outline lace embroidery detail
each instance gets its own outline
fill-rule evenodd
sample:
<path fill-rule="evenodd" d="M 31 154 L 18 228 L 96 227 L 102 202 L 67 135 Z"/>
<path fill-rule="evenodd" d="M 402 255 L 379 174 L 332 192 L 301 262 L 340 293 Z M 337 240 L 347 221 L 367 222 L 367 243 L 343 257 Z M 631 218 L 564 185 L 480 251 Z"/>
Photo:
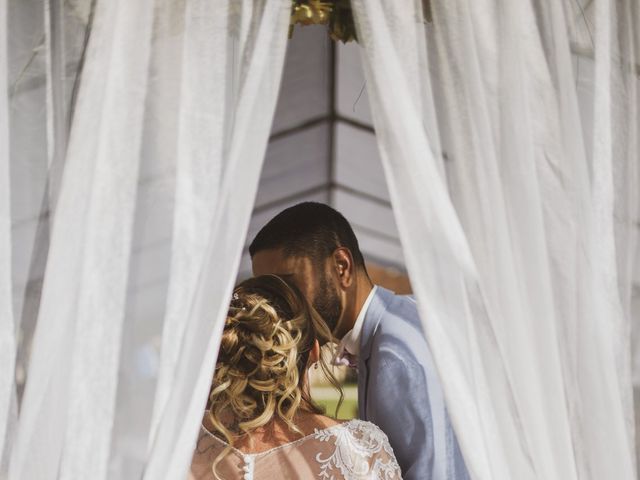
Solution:
<path fill-rule="evenodd" d="M 401 472 L 386 436 L 379 428 L 368 422 L 357 420 L 353 420 L 344 424 L 339 428 L 328 430 L 316 430 L 314 437 L 320 441 L 327 442 L 335 437 L 335 449 L 333 453 L 324 459 L 321 453 L 316 456 L 316 460 L 320 465 L 319 479 L 328 480 L 335 480 L 334 469 L 346 480 L 380 479 L 384 480 L 401 479 Z"/>

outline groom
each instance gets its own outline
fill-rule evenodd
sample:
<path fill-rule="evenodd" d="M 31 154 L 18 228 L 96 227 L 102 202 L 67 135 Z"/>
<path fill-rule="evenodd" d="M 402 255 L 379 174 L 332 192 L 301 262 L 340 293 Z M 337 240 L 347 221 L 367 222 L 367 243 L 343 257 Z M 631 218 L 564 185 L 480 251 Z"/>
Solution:
<path fill-rule="evenodd" d="M 422 328 L 415 302 L 411 297 L 397 295 L 371 283 L 354 233 L 348 222 L 339 212 L 324 204 L 307 202 L 283 210 L 263 227 L 250 246 L 254 275 L 271 273 L 291 276 L 327 322 L 339 341 L 339 359 L 358 369 L 358 397 L 360 418 L 375 423 L 386 433 L 403 472 L 403 478 L 410 480 L 456 480 L 469 478 L 460 450 L 445 407 L 441 386 Z"/>

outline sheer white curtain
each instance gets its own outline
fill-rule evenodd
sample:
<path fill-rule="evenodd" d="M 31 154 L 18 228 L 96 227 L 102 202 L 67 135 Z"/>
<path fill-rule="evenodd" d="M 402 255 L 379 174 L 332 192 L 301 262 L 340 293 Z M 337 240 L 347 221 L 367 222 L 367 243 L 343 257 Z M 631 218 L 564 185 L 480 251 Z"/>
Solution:
<path fill-rule="evenodd" d="M 0 0 L 0 434 L 1 474 L 11 479 L 86 478 L 180 478 L 187 469 L 217 350 L 217 340 L 243 246 L 282 71 L 290 0 Z M 634 477 L 629 345 L 631 282 L 638 204 L 638 6 L 631 0 L 564 1 L 498 2 L 493 0 L 429 2 L 434 22 L 425 25 L 421 1 L 353 0 L 380 150 L 408 265 L 459 439 L 474 479 L 625 479 Z"/>
<path fill-rule="evenodd" d="M 7 53 L 7 35 L 0 35 L 0 268 L 2 272 L 0 280 L 0 473 L 2 466 L 2 458 L 5 447 L 10 408 L 15 392 L 13 380 L 14 376 L 16 348 L 15 343 L 15 328 L 11 293 L 12 289 L 11 268 L 11 222 L 9 188 L 9 151 L 8 98 L 5 92 L 8 92 L 7 76 L 1 73 L 7 71 L 8 62 Z M 7 0 L 1 0 L 0 5 L 0 31 L 7 32 Z"/>
<path fill-rule="evenodd" d="M 220 329 L 240 259 L 276 101 L 285 51 L 290 2 L 284 0 L 186 1 L 23 0 L 0 4 L 0 69 L 0 281 L 0 438 L 7 443 L 3 474 L 13 479 L 82 478 L 141 478 L 180 478 L 187 469 L 214 365 Z M 21 405 L 16 432 L 8 431 L 10 405 L 17 394 Z M 18 342 L 16 383 L 12 372 Z"/>
<path fill-rule="evenodd" d="M 232 27 L 238 35 L 238 64 L 233 64 L 236 90 L 227 93 L 227 100 L 231 102 L 230 116 L 231 126 L 219 186 L 219 192 L 213 203 L 208 199 L 209 191 L 196 189 L 204 198 L 200 205 L 210 212 L 201 219 L 194 215 L 191 225 L 192 234 L 198 234 L 199 221 L 210 220 L 212 234 L 208 235 L 208 243 L 199 250 L 201 260 L 193 263 L 191 278 L 175 287 L 192 292 L 189 299 L 175 310 L 185 335 L 176 334 L 171 324 L 165 324 L 163 348 L 173 344 L 179 346 L 179 359 L 174 366 L 168 362 L 165 368 L 172 368 L 174 374 L 168 374 L 164 385 L 161 371 L 157 402 L 163 402 L 163 388 L 167 393 L 166 405 L 156 404 L 158 422 L 157 433 L 151 437 L 152 447 L 144 479 L 179 478 L 188 467 L 210 384 L 224 318 L 238 268 L 255 196 L 282 73 L 290 8 L 286 0 L 258 2 L 247 0 L 237 5 L 241 11 L 232 11 Z M 207 167 L 206 161 L 186 171 L 185 178 L 189 181 Z M 179 245 L 182 258 L 193 253 L 188 245 Z M 196 30 L 201 35 L 196 44 L 211 42 L 210 36 Z M 211 110 L 211 120 L 219 122 L 219 110 Z M 203 80 L 196 73 L 190 79 L 192 85 Z M 196 21 L 202 22 L 202 10 L 193 14 Z M 207 141 L 207 131 L 203 130 L 201 140 Z M 207 0 L 202 0 L 202 9 L 207 11 Z M 200 62 L 199 55 L 193 55 L 194 64 Z M 185 209 L 190 209 L 192 201 L 187 201 Z M 220 12 L 209 11 L 211 17 Z M 192 99 L 197 103 L 200 99 L 196 96 Z"/>
<path fill-rule="evenodd" d="M 630 362 L 630 273 L 637 216 L 638 155 L 637 40 L 638 12 L 632 2 L 593 1 L 594 18 L 579 17 L 592 32 L 591 58 L 580 59 L 595 71 L 593 88 L 580 113 L 576 85 L 581 75 L 572 71 L 573 5 L 541 0 L 530 2 L 432 2 L 433 24 L 423 24 L 422 2 L 353 1 L 378 141 L 409 270 L 460 443 L 474 478 L 563 479 L 635 478 Z M 436 104 L 437 130 L 424 108 Z"/>

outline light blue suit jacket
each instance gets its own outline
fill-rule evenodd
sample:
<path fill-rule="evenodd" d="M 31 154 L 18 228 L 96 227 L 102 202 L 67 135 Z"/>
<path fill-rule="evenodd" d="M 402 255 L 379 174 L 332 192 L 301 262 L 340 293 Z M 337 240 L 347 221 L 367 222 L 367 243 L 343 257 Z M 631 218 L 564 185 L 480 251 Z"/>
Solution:
<path fill-rule="evenodd" d="M 468 480 L 469 476 L 445 407 L 441 386 L 423 330 L 415 301 L 412 297 L 396 295 L 391 291 L 378 287 L 366 313 L 361 334 L 358 373 L 359 417 L 379 426 L 387 435 L 401 468 L 404 480 Z"/>

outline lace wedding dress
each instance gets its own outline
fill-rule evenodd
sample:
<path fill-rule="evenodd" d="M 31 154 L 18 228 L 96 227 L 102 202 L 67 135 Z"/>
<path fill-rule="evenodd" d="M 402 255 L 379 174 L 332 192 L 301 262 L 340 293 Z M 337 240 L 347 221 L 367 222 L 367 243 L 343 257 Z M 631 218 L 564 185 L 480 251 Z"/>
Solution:
<path fill-rule="evenodd" d="M 391 447 L 385 434 L 374 424 L 359 420 L 350 421 L 323 429 L 316 429 L 314 433 L 300 439 L 260 453 L 246 454 L 236 449 L 232 449 L 217 466 L 216 471 L 220 478 L 226 480 L 273 480 L 288 479 L 303 480 L 310 479 L 333 480 L 401 480 L 401 472 Z M 189 480 L 210 480 L 215 478 L 212 471 L 212 465 L 218 455 L 225 451 L 227 444 L 203 428 L 192 462 Z"/>

